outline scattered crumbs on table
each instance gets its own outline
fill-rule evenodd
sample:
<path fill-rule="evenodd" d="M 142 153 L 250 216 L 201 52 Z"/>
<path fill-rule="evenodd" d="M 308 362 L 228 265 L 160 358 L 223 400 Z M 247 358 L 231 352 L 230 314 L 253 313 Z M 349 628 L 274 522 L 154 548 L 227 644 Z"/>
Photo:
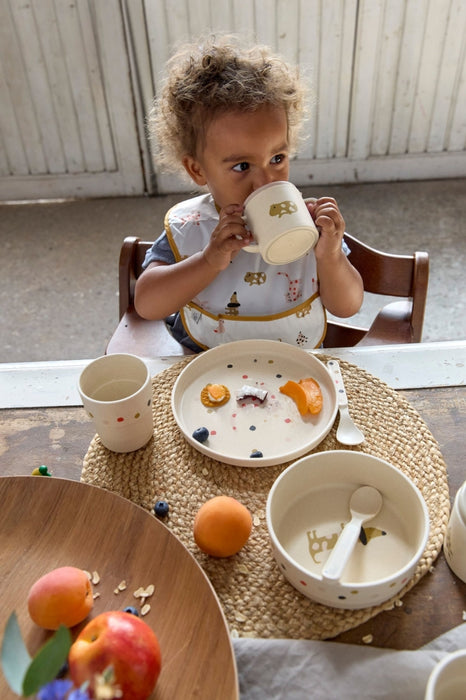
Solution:
<path fill-rule="evenodd" d="M 203 467 L 202 472 L 203 475 L 206 476 L 207 476 L 209 472 L 207 468 L 205 467 Z"/>
<path fill-rule="evenodd" d="M 366 634 L 362 639 L 362 641 L 366 644 L 371 644 L 373 641 L 373 635 L 371 634 Z"/>
<path fill-rule="evenodd" d="M 245 564 L 239 564 L 238 567 L 238 572 L 245 575 L 249 574 L 249 570 Z"/>
<path fill-rule="evenodd" d="M 398 607 L 404 606 L 403 605 L 403 601 L 401 599 L 397 599 L 395 602 L 395 606 Z"/>
<path fill-rule="evenodd" d="M 259 526 L 260 524 L 260 519 L 258 515 L 256 513 L 253 518 L 253 522 L 254 526 Z"/>
<path fill-rule="evenodd" d="M 434 573 L 435 569 L 435 566 L 432 565 L 429 569 L 429 573 Z"/>

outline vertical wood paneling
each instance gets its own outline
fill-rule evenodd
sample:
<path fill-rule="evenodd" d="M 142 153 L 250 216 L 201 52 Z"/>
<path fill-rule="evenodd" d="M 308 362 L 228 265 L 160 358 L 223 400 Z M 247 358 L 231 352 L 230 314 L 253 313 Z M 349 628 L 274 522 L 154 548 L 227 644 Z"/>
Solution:
<path fill-rule="evenodd" d="M 276 48 L 277 40 L 277 21 L 276 4 L 275 0 L 254 0 L 255 15 L 254 22 L 254 27 L 255 37 L 258 42 Z"/>
<path fill-rule="evenodd" d="M 315 158 L 317 137 L 317 115 L 320 108 L 318 100 L 320 75 L 319 70 L 320 43 L 321 37 L 320 27 L 321 21 L 321 0 L 302 0 L 300 8 L 299 39 L 298 62 L 302 76 L 306 80 L 309 91 L 309 117 L 305 125 L 305 140 L 299 149 L 299 157 L 306 160 Z"/>
<path fill-rule="evenodd" d="M 277 34 L 275 47 L 276 51 L 292 64 L 297 64 L 299 59 L 299 30 L 300 4 L 299 0 L 277 0 L 276 9 L 277 26 L 276 27 Z"/>
<path fill-rule="evenodd" d="M 439 87 L 439 77 L 442 58 L 445 49 L 446 31 L 448 16 L 443 10 L 441 3 L 430 3 L 426 9 L 427 14 L 420 58 L 415 96 L 407 150 L 411 153 L 421 153 L 426 150 L 432 123 L 432 116 Z"/>
<path fill-rule="evenodd" d="M 343 66 L 352 66 L 354 41 L 355 11 L 355 3 L 336 0 L 332 2 L 322 2 L 322 9 L 320 29 L 321 38 L 319 90 L 317 96 L 317 131 L 316 158 L 330 158 L 340 155 L 346 154 L 349 100 L 351 92 L 351 71 L 343 70 Z"/>
<path fill-rule="evenodd" d="M 38 3 L 21 0 L 0 0 L 0 123 L 2 148 L 0 152 L 1 199 L 143 193 L 143 177 L 126 48 L 120 0 L 107 0 L 99 4 L 86 0 L 42 0 Z"/>
<path fill-rule="evenodd" d="M 40 29 L 37 24 L 33 3 L 20 3 L 11 1 L 10 8 L 18 39 L 19 49 L 24 62 L 26 82 L 39 130 L 40 140 L 36 143 L 28 143 L 28 149 L 41 150 L 45 164 L 45 172 L 56 173 L 66 172 L 66 161 L 59 132 L 57 117 L 54 107 L 52 93 L 46 67 Z M 28 135 L 23 133 L 23 139 L 28 139 Z"/>
<path fill-rule="evenodd" d="M 0 0 L 0 176 L 16 178 L 57 175 L 58 191 L 62 191 L 61 175 L 75 177 L 81 192 L 81 176 L 95 174 L 109 179 L 109 188 L 139 188 L 143 178 L 140 151 L 149 177 L 148 144 L 137 145 L 145 136 L 145 119 L 153 95 L 158 92 L 168 58 L 177 44 L 213 31 L 231 31 L 251 41 L 267 44 L 300 67 L 301 75 L 312 84 L 313 97 L 304 141 L 292 169 L 297 183 L 326 181 L 341 182 L 363 179 L 397 179 L 401 172 L 420 177 L 466 174 L 465 157 L 466 125 L 466 2 L 462 0 L 109 0 L 42 0 L 35 2 Z M 157 162 L 151 162 L 163 192 L 180 188 L 175 179 L 157 174 Z M 139 124 L 135 126 L 135 105 Z"/>
<path fill-rule="evenodd" d="M 37 28 L 47 28 L 47 32 L 38 32 L 39 37 L 46 46 L 40 50 L 42 54 L 50 91 L 50 101 L 53 108 L 55 120 L 52 131 L 51 124 L 47 127 L 56 140 L 63 152 L 64 162 L 58 171 L 81 172 L 85 169 L 85 165 L 79 135 L 79 128 L 74 107 L 73 96 L 70 88 L 69 77 L 64 59 L 65 53 L 62 36 L 59 30 L 58 21 L 53 2 L 45 1 L 34 5 L 34 15 Z"/>
<path fill-rule="evenodd" d="M 379 53 L 380 29 L 381 20 L 383 16 L 384 0 L 361 0 L 359 8 L 358 25 L 358 33 L 356 38 L 354 72 L 352 91 L 352 101 L 350 117 L 350 128 L 348 150 L 349 157 L 353 159 L 364 159 L 370 154 L 370 148 L 375 96 L 378 77 L 377 73 Z"/>
<path fill-rule="evenodd" d="M 41 139 L 38 120 L 29 88 L 25 63 L 11 10 L 8 1 L 0 2 L 0 35 L 2 50 L 2 73 L 3 71 L 1 122 L 5 146 L 11 174 L 16 175 L 41 173 L 47 169 L 43 151 L 40 147 Z M 30 148 L 30 143 L 36 146 Z"/>
<path fill-rule="evenodd" d="M 409 0 L 405 6 L 403 33 L 400 50 L 398 75 L 393 108 L 393 122 L 389 150 L 391 154 L 403 154 L 408 152 L 411 121 L 416 101 L 417 82 L 422 54 L 423 41 L 428 7 L 428 0 Z"/>
<path fill-rule="evenodd" d="M 393 107 L 397 82 L 398 66 L 403 27 L 405 0 L 383 0 L 376 15 L 373 19 L 374 24 L 377 28 L 377 43 L 373 47 L 373 72 L 370 77 L 374 91 L 374 101 L 371 106 L 372 124 L 367 123 L 370 137 L 366 143 L 364 151 L 364 157 L 370 155 L 381 156 L 388 155 L 393 116 Z M 370 25 L 366 28 L 370 31 Z"/>
<path fill-rule="evenodd" d="M 431 152 L 446 150 L 451 150 L 450 140 L 455 104 L 462 109 L 462 129 L 459 120 L 454 121 L 456 130 L 463 133 L 463 149 L 466 132 L 466 103 L 464 91 L 459 90 L 461 78 L 464 74 L 466 55 L 466 3 L 462 0 L 452 0 L 450 6 L 449 21 L 445 31 L 444 48 L 440 61 L 439 77 L 437 86 L 436 97 L 433 105 L 431 129 L 427 141 L 427 149 Z M 456 99 L 452 100 L 453 95 Z"/>

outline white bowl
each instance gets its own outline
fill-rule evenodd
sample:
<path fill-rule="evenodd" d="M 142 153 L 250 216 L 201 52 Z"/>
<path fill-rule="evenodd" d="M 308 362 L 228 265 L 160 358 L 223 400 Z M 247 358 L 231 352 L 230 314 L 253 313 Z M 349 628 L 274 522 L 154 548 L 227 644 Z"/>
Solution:
<path fill-rule="evenodd" d="M 356 609 L 378 605 L 396 595 L 412 577 L 426 546 L 429 532 L 429 518 L 427 508 L 420 491 L 403 472 L 385 461 L 364 453 L 343 450 L 315 453 L 305 457 L 292 464 L 275 481 L 268 495 L 266 513 L 267 525 L 275 558 L 284 576 L 299 591 L 316 602 L 337 608 Z M 352 493 L 363 484 L 378 488 L 383 498 L 383 505 L 378 515 L 364 525 L 366 545 L 359 539 L 339 581 L 332 582 L 321 577 L 323 567 L 344 525 L 350 518 L 349 503 Z"/>

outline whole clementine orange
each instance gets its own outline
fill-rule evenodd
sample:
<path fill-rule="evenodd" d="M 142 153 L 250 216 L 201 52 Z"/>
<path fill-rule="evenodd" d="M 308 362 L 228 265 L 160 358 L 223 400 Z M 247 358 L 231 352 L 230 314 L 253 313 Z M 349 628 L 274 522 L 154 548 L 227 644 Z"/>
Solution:
<path fill-rule="evenodd" d="M 228 557 L 237 553 L 246 544 L 252 529 L 252 518 L 248 509 L 233 497 L 223 495 L 214 497 L 204 503 L 199 509 L 195 518 L 193 531 L 195 542 L 202 551 L 214 557 Z"/>

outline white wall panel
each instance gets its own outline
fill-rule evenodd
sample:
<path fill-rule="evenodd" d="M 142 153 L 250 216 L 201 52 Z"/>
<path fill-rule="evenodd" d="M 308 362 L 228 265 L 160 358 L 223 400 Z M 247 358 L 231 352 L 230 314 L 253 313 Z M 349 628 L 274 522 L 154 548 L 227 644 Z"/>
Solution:
<path fill-rule="evenodd" d="M 98 196 L 113 194 L 135 194 L 144 192 L 144 184 L 123 22 L 119 0 L 103 0 L 97 4 L 89 0 L 41 0 L 37 2 L 23 2 L 19 0 L 0 0 L 0 130 L 3 147 L 0 151 L 0 199 L 31 199 L 49 197 Z"/>
<path fill-rule="evenodd" d="M 42 0 L 35 2 L 0 0 L 0 197 L 80 196 L 185 191 L 187 185 L 171 175 L 159 172 L 146 133 L 146 116 L 164 75 L 166 62 L 177 43 L 214 31 L 228 31 L 268 45 L 299 65 L 302 76 L 311 81 L 313 95 L 312 108 L 298 156 L 292 163 L 292 178 L 299 185 L 362 181 L 466 176 L 466 0 L 97 0 Z"/>

